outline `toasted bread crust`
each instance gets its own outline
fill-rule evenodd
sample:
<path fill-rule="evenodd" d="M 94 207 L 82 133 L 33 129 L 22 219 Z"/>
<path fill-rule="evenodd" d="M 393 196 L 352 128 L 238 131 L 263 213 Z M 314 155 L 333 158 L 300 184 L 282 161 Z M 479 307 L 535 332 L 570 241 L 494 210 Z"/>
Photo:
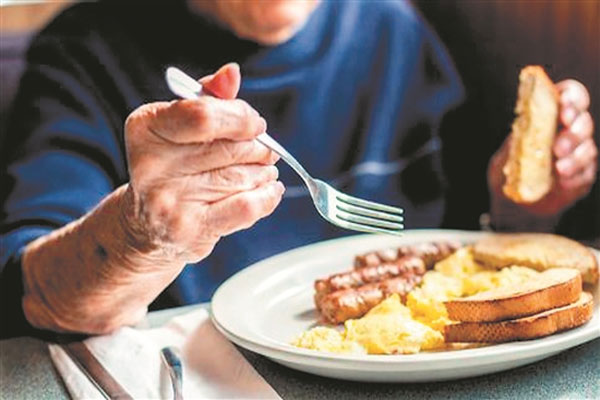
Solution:
<path fill-rule="evenodd" d="M 558 235 L 537 233 L 521 233 L 517 234 L 496 234 L 487 236 L 478 241 L 473 248 L 473 253 L 475 260 L 490 267 L 501 268 L 512 265 L 521 265 L 542 271 L 552 268 L 572 268 L 580 271 L 584 282 L 595 284 L 599 281 L 599 270 L 597 258 L 587 247 L 573 240 Z"/>
<path fill-rule="evenodd" d="M 506 180 L 503 189 L 504 194 L 517 203 L 532 203 L 539 200 L 550 191 L 553 183 L 552 152 L 552 146 L 556 132 L 558 115 L 558 93 L 553 83 L 540 66 L 527 66 L 520 73 L 517 103 L 515 109 L 517 116 L 512 126 L 512 130 L 507 161 L 503 169 Z"/>
<path fill-rule="evenodd" d="M 513 319 L 536 314 L 548 310 L 575 302 L 579 299 L 582 289 L 582 283 L 579 271 L 572 269 L 552 269 L 541 274 L 536 280 L 523 285 L 507 288 L 501 288 L 484 292 L 468 297 L 444 302 L 449 318 L 455 321 L 476 322 L 489 322 Z"/>
<path fill-rule="evenodd" d="M 593 314 L 593 302 L 591 294 L 582 292 L 578 301 L 568 305 L 550 310 L 531 316 L 518 319 L 495 322 L 462 322 L 445 326 L 444 334 L 446 343 L 457 342 L 480 342 L 495 343 L 519 340 L 525 340 L 543 337 L 551 334 L 583 325 L 591 319 Z"/>

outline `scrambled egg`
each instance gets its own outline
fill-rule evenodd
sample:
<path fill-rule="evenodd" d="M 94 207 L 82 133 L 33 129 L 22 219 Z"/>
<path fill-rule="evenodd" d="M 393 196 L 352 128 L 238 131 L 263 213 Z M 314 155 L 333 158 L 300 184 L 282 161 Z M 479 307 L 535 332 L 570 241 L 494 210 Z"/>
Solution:
<path fill-rule="evenodd" d="M 398 295 L 394 294 L 369 311 L 366 315 L 359 319 L 345 321 L 344 329 L 341 333 L 334 329 L 323 327 L 317 327 L 302 333 L 292 344 L 296 346 L 325 352 L 361 354 L 379 354 L 416 353 L 421 350 L 433 349 L 443 345 L 444 341 L 442 334 L 419 322 L 412 319 L 410 310 L 402 304 Z"/>
<path fill-rule="evenodd" d="M 402 304 L 398 295 L 394 294 L 369 311 L 365 316 L 359 319 L 345 321 L 345 340 L 354 341 L 362 345 L 369 354 L 407 354 L 437 348 L 444 344 L 444 340 L 442 334 L 419 322 L 412 319 L 410 310 Z"/>
<path fill-rule="evenodd" d="M 445 347 L 442 333 L 444 326 L 450 322 L 443 302 L 455 298 L 467 296 L 491 289 L 519 284 L 536 277 L 539 273 L 533 269 L 517 266 L 508 267 L 501 270 L 488 269 L 474 261 L 471 247 L 463 247 L 450 256 L 436 264 L 433 270 L 426 273 L 420 286 L 408 293 L 406 305 L 402 304 L 398 295 L 394 294 L 372 309 L 362 318 L 345 321 L 343 333 L 328 327 L 317 327 L 303 333 L 291 344 L 296 346 L 321 351 L 338 353 L 399 354 L 417 353 L 422 350 L 431 350 Z"/>
<path fill-rule="evenodd" d="M 334 353 L 365 354 L 366 350 L 356 342 L 345 340 L 344 334 L 334 329 L 325 327 L 315 327 L 299 335 L 292 344 L 299 347 Z"/>
<path fill-rule="evenodd" d="M 441 332 L 444 326 L 450 322 L 443 302 L 455 298 L 467 296 L 499 287 L 522 283 L 531 279 L 538 275 L 537 271 L 526 267 L 512 266 L 498 270 L 486 268 L 475 261 L 470 247 L 463 247 L 450 256 L 436 264 L 433 271 L 429 271 L 424 275 L 422 284 L 408 294 L 406 304 L 411 311 L 413 318 Z"/>

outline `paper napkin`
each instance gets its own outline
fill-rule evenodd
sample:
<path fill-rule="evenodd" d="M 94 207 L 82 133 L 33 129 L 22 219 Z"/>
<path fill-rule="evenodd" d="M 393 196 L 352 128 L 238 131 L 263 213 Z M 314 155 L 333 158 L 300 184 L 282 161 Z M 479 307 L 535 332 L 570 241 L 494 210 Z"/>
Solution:
<path fill-rule="evenodd" d="M 152 329 L 144 329 L 125 327 L 109 335 L 88 338 L 84 342 L 93 355 L 121 386 L 135 399 L 173 399 L 172 387 L 168 372 L 161 359 L 160 350 L 166 346 L 175 346 L 179 351 L 183 365 L 183 399 L 230 398 L 280 398 L 268 383 L 263 379 L 241 354 L 213 325 L 206 309 L 197 309 L 188 313 L 174 318 L 163 327 Z M 104 399 L 102 395 L 59 344 L 49 344 L 50 356 L 73 398 Z"/>

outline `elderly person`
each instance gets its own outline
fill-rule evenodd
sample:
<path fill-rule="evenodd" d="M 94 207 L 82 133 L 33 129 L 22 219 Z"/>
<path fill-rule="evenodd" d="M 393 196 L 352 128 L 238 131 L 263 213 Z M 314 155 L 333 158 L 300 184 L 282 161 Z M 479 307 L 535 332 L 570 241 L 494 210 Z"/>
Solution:
<path fill-rule="evenodd" d="M 298 179 L 288 168 L 276 169 L 277 156 L 252 139 L 267 129 L 316 175 L 353 194 L 405 207 L 408 227 L 439 227 L 446 213 L 466 211 L 446 209 L 446 185 L 441 169 L 440 127 L 444 116 L 463 99 L 463 88 L 442 45 L 407 2 L 230 1 L 164 1 L 105 1 L 74 6 L 49 25 L 33 42 L 3 151 L 7 166 L 3 179 L 2 282 L 4 318 L 11 318 L 9 334 L 21 334 L 34 329 L 101 334 L 140 320 L 153 300 L 158 307 L 207 300 L 221 281 L 249 263 L 284 250 L 342 233 L 319 218 Z M 585 87 L 569 80 L 559 85 L 562 92 L 561 127 L 555 144 L 557 185 L 540 204 L 510 212 L 542 222 L 562 213 L 586 193 L 594 182 L 596 149 Z M 208 95 L 196 100 L 164 101 L 172 98 L 162 79 L 167 65 L 176 65 L 201 78 Z M 499 163 L 505 150 L 501 148 L 489 166 L 493 218 L 512 206 L 497 189 L 503 182 Z"/>

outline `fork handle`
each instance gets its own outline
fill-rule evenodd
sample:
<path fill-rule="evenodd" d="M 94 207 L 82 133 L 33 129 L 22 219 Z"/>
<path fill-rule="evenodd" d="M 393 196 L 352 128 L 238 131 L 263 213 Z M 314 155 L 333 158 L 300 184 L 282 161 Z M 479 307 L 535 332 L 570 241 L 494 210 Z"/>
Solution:
<path fill-rule="evenodd" d="M 312 178 L 302 165 L 281 145 L 267 133 L 265 132 L 256 137 L 256 140 L 276 153 L 293 169 L 300 175 L 307 184 Z"/>

